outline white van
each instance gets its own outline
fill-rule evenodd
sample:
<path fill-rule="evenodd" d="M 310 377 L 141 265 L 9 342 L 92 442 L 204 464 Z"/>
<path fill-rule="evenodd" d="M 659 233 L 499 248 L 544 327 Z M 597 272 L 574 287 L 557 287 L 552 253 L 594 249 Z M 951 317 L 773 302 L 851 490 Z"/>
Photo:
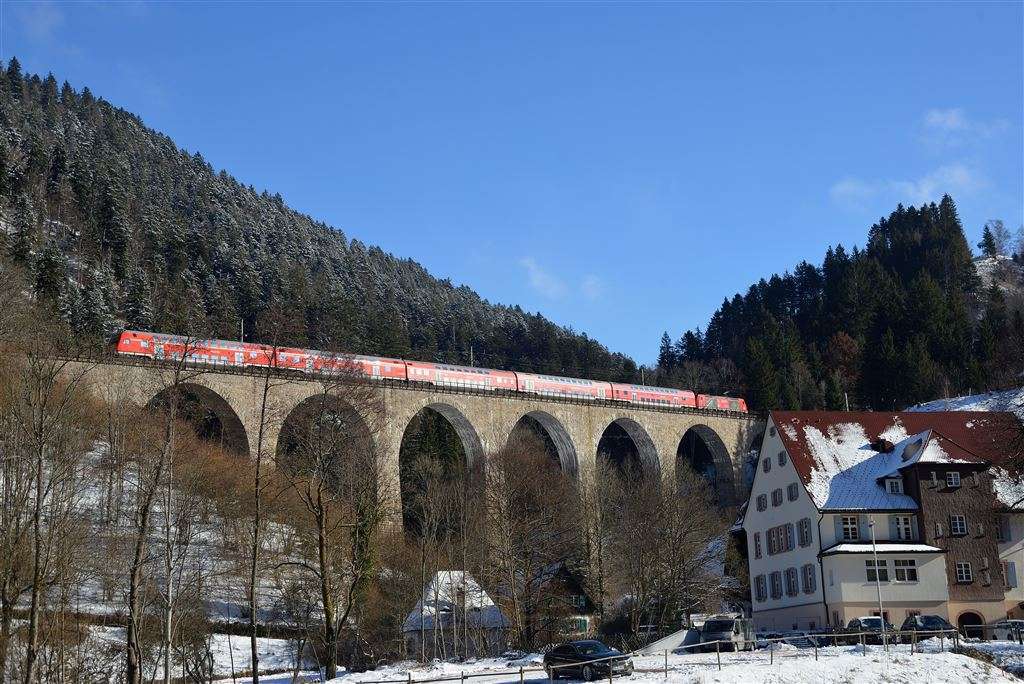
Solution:
<path fill-rule="evenodd" d="M 705 621 L 700 630 L 700 638 L 701 644 L 708 644 L 703 649 L 715 649 L 715 642 L 721 642 L 719 648 L 723 650 L 753 650 L 756 646 L 756 639 L 752 619 L 733 614 L 710 615 Z"/>

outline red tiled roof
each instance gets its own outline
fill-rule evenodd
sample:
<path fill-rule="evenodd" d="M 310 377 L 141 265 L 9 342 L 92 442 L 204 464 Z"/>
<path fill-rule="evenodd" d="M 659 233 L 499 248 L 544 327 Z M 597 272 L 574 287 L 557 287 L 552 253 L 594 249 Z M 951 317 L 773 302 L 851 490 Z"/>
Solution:
<path fill-rule="evenodd" d="M 930 430 L 934 431 L 933 438 L 939 438 L 945 450 L 959 460 L 981 460 L 999 466 L 1009 455 L 1014 441 L 1020 434 L 1020 423 L 1013 414 L 1001 412 L 860 412 L 820 411 L 771 411 L 770 415 L 794 465 L 805 485 L 809 484 L 811 476 L 817 465 L 804 431 L 804 427 L 814 427 L 825 435 L 841 433 L 840 426 L 859 425 L 869 441 L 875 441 L 888 430 L 901 427 L 910 435 Z"/>

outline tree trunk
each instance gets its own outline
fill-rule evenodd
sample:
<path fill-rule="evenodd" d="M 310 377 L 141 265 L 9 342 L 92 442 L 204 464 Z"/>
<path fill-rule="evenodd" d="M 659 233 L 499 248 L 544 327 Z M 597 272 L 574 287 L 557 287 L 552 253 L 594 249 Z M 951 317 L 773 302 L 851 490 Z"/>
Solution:
<path fill-rule="evenodd" d="M 33 509 L 33 566 L 29 623 L 26 652 L 26 663 L 24 680 L 26 684 L 30 684 L 35 680 L 37 664 L 39 641 L 39 619 L 42 584 L 42 519 L 44 460 L 44 452 L 41 445 L 36 449 L 35 498 Z"/>

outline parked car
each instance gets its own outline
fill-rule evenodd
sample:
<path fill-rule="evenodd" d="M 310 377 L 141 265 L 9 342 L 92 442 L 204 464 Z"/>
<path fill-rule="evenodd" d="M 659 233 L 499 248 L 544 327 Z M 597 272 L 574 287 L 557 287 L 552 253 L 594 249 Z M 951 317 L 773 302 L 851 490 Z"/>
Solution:
<path fill-rule="evenodd" d="M 995 623 L 991 625 L 984 630 L 984 636 L 992 640 L 997 640 L 1016 641 L 1022 636 L 1024 636 L 1024 620 L 1016 619 L 1007 619 Z"/>
<path fill-rule="evenodd" d="M 713 650 L 716 642 L 721 642 L 720 650 L 754 650 L 756 643 L 753 623 L 751 619 L 735 615 L 724 614 L 711 616 L 706 619 L 700 631 L 700 638 L 701 644 L 709 644 L 701 648 Z"/>
<path fill-rule="evenodd" d="M 633 663 L 630 657 L 596 640 L 582 640 L 563 643 L 548 651 L 543 658 L 544 667 L 551 679 L 555 679 L 561 676 L 573 676 L 580 677 L 586 681 L 592 681 L 599 677 L 608 677 L 610 667 L 613 676 L 618 675 L 631 676 L 633 672 Z"/>
<path fill-rule="evenodd" d="M 848 623 L 846 631 L 853 634 L 850 638 L 850 642 L 860 642 L 860 637 L 856 633 L 864 633 L 864 639 L 866 643 L 875 644 L 882 644 L 883 619 L 876 616 L 862 616 L 853 619 Z M 884 627 L 887 643 L 899 643 L 900 639 L 893 625 L 886 621 Z"/>
<path fill-rule="evenodd" d="M 956 628 L 944 618 L 938 615 L 917 615 L 907 617 L 902 624 L 900 630 L 903 634 L 904 639 L 909 639 L 912 632 L 923 632 L 927 633 L 918 636 L 919 640 L 938 636 L 935 632 L 943 631 L 946 632 L 946 637 L 951 637 Z"/>

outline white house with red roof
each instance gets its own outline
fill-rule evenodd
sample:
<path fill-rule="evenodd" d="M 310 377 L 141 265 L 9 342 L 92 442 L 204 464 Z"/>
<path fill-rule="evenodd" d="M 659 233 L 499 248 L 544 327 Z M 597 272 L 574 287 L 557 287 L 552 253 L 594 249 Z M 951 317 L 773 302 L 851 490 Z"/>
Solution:
<path fill-rule="evenodd" d="M 1004 618 L 1013 600 L 1005 595 L 1016 582 L 1016 566 L 1007 566 L 1004 533 L 1013 515 L 1000 520 L 996 490 L 1005 486 L 1005 472 L 991 466 L 1003 462 L 1016 420 L 1009 414 L 966 412 L 926 413 L 774 412 L 770 414 L 742 523 L 748 551 L 753 616 L 759 629 L 806 630 L 845 625 L 854 617 L 879 613 L 878 586 L 887 618 L 897 626 L 910 614 L 937 614 L 965 626 Z M 1020 518 L 1020 537 L 1024 539 L 1024 517 Z"/>

